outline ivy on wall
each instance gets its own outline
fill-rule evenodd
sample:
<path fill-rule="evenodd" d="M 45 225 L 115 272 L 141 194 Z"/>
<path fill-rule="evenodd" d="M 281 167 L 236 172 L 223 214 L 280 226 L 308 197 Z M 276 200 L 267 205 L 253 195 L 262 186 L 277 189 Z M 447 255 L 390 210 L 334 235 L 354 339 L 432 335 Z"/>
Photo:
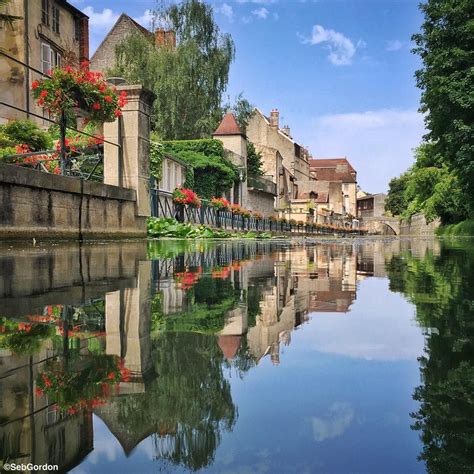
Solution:
<path fill-rule="evenodd" d="M 162 172 L 162 159 L 165 154 L 171 155 L 187 163 L 190 167 L 186 175 L 186 179 L 184 186 L 192 189 L 202 198 L 209 199 L 215 196 L 220 196 L 231 188 L 238 179 L 238 175 L 237 168 L 224 155 L 224 150 L 222 142 L 212 139 L 167 141 L 159 145 L 154 143 L 152 146 L 153 150 L 151 154 L 151 167 L 152 173 L 158 180 Z"/>

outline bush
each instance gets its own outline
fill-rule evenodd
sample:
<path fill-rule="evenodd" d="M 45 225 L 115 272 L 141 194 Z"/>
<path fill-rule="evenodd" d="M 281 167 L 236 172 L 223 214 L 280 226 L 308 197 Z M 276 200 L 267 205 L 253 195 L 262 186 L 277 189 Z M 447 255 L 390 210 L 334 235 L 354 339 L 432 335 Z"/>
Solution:
<path fill-rule="evenodd" d="M 50 150 L 53 145 L 53 141 L 51 137 L 48 133 L 43 131 L 33 122 L 29 120 L 16 120 L 4 125 L 0 131 L 16 145 L 24 144 L 28 145 L 31 150 L 34 151 Z"/>

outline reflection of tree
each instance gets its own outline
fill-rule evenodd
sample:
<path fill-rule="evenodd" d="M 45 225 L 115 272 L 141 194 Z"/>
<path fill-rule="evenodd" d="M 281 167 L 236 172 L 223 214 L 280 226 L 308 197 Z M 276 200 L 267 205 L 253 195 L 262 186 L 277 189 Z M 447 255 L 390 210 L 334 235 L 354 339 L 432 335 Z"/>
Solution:
<path fill-rule="evenodd" d="M 419 260 L 409 256 L 393 258 L 388 266 L 391 289 L 403 293 L 415 304 L 419 323 L 428 330 L 426 345 L 426 355 L 420 358 L 423 385 L 415 390 L 414 399 L 420 402 L 420 409 L 412 415 L 416 419 L 413 428 L 421 431 L 424 448 L 420 457 L 426 462 L 428 471 L 433 473 L 474 472 L 474 322 L 474 252 L 470 249 L 445 244 L 439 257 L 430 254 Z"/>
<path fill-rule="evenodd" d="M 155 295 L 152 304 L 152 313 L 153 329 L 157 330 L 172 331 L 191 331 L 210 334 L 214 334 L 223 329 L 226 317 L 226 313 L 236 307 L 238 303 L 239 293 L 233 286 L 232 282 L 228 279 L 214 279 L 210 277 L 202 277 L 192 288 L 186 291 L 187 302 L 185 307 L 190 309 L 177 313 L 168 315 L 164 315 L 161 309 L 161 301 L 160 297 Z"/>
<path fill-rule="evenodd" d="M 114 402 L 118 424 L 131 449 L 143 438 L 153 434 L 157 453 L 157 458 L 195 470 L 207 466 L 213 461 L 216 448 L 220 442 L 221 433 L 232 429 L 236 419 L 237 413 L 231 397 L 230 385 L 223 375 L 223 356 L 219 348 L 215 337 L 190 332 L 166 332 L 161 334 L 153 341 L 153 356 L 157 378 L 147 388 L 145 393 L 120 397 Z"/>

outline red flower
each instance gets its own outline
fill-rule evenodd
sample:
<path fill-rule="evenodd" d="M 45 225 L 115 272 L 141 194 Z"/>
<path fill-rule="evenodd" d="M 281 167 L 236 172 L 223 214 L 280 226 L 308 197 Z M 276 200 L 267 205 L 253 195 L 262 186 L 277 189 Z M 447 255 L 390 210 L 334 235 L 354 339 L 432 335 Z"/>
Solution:
<path fill-rule="evenodd" d="M 88 68 L 89 66 L 89 61 L 87 60 L 83 60 L 80 65 L 83 68 Z"/>
<path fill-rule="evenodd" d="M 35 80 L 34 82 L 33 80 L 32 86 L 31 86 L 33 90 L 39 87 L 40 84 L 39 81 Z"/>
<path fill-rule="evenodd" d="M 110 103 L 111 102 L 113 101 L 112 97 L 108 95 L 107 94 L 104 98 L 105 101 Z"/>
<path fill-rule="evenodd" d="M 118 117 L 122 116 L 122 111 L 119 109 L 115 109 L 114 113 L 116 117 Z"/>
<path fill-rule="evenodd" d="M 100 104 L 98 103 L 94 103 L 92 106 L 93 109 L 96 110 L 100 110 L 101 108 Z"/>
<path fill-rule="evenodd" d="M 112 372 L 108 374 L 107 378 L 111 380 L 113 380 L 115 377 L 115 373 Z"/>
<path fill-rule="evenodd" d="M 41 388 L 37 387 L 35 388 L 35 392 L 37 396 L 42 396 L 43 394 L 43 390 L 42 392 Z"/>

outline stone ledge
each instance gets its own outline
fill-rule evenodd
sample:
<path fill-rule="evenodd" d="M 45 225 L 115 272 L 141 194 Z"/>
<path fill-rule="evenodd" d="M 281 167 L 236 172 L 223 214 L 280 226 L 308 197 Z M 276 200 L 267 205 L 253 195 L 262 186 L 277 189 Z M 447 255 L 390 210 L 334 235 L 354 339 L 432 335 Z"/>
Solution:
<path fill-rule="evenodd" d="M 46 190 L 88 195 L 95 197 L 111 199 L 123 201 L 136 201 L 136 190 L 83 180 L 77 178 L 57 175 L 24 168 L 19 166 L 0 163 L 0 183 L 6 183 L 16 185 L 42 189 Z"/>

